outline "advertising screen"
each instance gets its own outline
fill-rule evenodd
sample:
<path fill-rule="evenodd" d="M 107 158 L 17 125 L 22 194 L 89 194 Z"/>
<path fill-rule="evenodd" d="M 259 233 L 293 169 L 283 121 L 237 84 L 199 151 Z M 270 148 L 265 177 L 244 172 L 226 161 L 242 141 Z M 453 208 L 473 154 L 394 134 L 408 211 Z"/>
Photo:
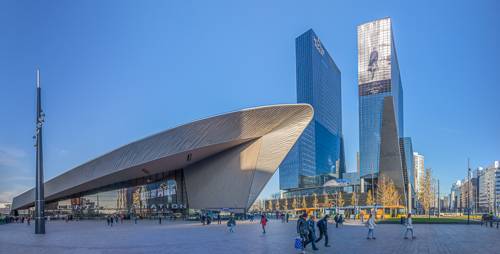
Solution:
<path fill-rule="evenodd" d="M 359 96 L 363 96 L 372 94 L 376 94 L 386 92 L 390 92 L 391 66 L 391 31 L 390 18 L 387 18 L 363 24 L 358 27 L 358 76 Z"/>

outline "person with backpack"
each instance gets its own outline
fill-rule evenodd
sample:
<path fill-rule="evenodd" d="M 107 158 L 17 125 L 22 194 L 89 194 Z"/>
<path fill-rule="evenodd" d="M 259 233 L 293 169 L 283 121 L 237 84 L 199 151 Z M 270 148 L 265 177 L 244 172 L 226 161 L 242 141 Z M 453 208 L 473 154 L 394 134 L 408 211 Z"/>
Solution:
<path fill-rule="evenodd" d="M 370 215 L 369 219 L 365 225 L 365 226 L 369 228 L 368 235 L 367 234 L 367 239 L 371 239 L 370 238 L 369 236 L 371 231 L 372 235 L 372 239 L 377 239 L 374 236 L 374 231 L 375 227 L 377 227 L 378 226 L 374 223 L 373 214 L 370 214 Z"/>
<path fill-rule="evenodd" d="M 266 231 L 265 233 L 265 228 L 267 220 L 263 214 L 261 217 L 261 220 L 260 224 L 262 224 L 263 232 L 265 235 Z"/>
<path fill-rule="evenodd" d="M 236 221 L 234 217 L 234 214 L 232 214 L 232 215 L 229 219 L 227 225 L 231 227 L 230 230 L 230 232 L 234 232 L 234 226 L 236 225 Z"/>
<path fill-rule="evenodd" d="M 338 228 L 339 221 L 339 217 L 337 213 L 334 218 L 334 220 L 336 224 L 336 228 Z"/>
<path fill-rule="evenodd" d="M 407 236 L 408 231 L 410 231 L 411 229 L 412 239 L 413 239 L 417 238 L 414 236 L 414 232 L 412 226 L 411 212 L 410 214 L 409 212 L 408 217 L 408 218 L 405 224 L 406 228 L 406 231 L 404 239 L 408 239 Z"/>
<path fill-rule="evenodd" d="M 307 223 L 305 218 L 307 218 L 307 213 L 303 213 L 299 218 L 297 224 L 297 234 L 302 240 L 302 253 L 306 253 L 305 250 L 305 245 L 307 241 L 309 232 Z"/>
<path fill-rule="evenodd" d="M 317 238 L 316 243 L 318 243 L 323 237 L 324 234 L 325 238 L 325 247 L 330 247 L 330 245 L 328 245 L 328 231 L 327 233 L 329 215 L 325 215 L 325 216 L 323 219 L 319 220 L 317 224 L 320 234 L 321 235 Z"/>

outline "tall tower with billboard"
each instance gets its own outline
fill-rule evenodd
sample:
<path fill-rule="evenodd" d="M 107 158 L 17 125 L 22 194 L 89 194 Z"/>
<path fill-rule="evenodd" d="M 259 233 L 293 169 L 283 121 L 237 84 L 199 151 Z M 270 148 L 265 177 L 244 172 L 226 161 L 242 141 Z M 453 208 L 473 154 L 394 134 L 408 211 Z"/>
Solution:
<path fill-rule="evenodd" d="M 296 48 L 297 102 L 311 104 L 314 109 L 314 118 L 284 160 L 280 166 L 280 189 L 289 189 L 321 186 L 330 179 L 341 178 L 345 170 L 342 129 L 341 86 L 341 73 L 322 42 L 312 29 L 311 29 L 295 39 Z"/>
<path fill-rule="evenodd" d="M 406 183 L 413 182 L 412 176 L 404 172 L 406 157 L 404 152 L 406 140 L 407 153 L 411 153 L 409 139 L 402 139 L 404 135 L 403 108 L 403 91 L 391 22 L 391 18 L 385 18 L 363 24 L 358 26 L 358 85 L 359 107 L 359 126 L 360 176 L 371 183 L 371 177 L 378 178 L 379 173 L 384 173 L 393 180 L 403 196 L 405 196 Z"/>

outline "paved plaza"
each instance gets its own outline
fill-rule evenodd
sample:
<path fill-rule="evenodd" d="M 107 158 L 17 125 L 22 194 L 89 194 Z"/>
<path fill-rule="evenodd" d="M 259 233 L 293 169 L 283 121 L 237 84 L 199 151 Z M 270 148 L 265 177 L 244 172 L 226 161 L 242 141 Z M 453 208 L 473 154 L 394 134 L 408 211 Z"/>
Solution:
<path fill-rule="evenodd" d="M 54 221 L 47 222 L 45 235 L 35 235 L 33 222 L 29 228 L 26 223 L 0 225 L 0 253 L 195 253 L 300 253 L 293 248 L 294 239 L 296 235 L 296 220 L 291 220 L 288 224 L 271 218 L 266 228 L 266 234 L 263 234 L 259 222 L 238 221 L 233 234 L 223 221 L 222 225 L 213 224 L 205 226 L 198 222 L 172 221 L 164 220 L 161 226 L 155 221 L 142 220 L 135 226 L 132 220 L 109 227 L 105 220 L 76 222 Z M 318 245 L 320 251 L 312 251 L 310 244 L 307 249 L 307 253 L 500 253 L 500 229 L 474 225 L 414 225 L 417 239 L 404 240 L 405 227 L 395 224 L 379 224 L 375 232 L 376 240 L 366 240 L 367 228 L 358 221 L 348 221 L 337 229 L 334 224 L 329 224 L 330 248 L 324 247 L 323 239 Z"/>

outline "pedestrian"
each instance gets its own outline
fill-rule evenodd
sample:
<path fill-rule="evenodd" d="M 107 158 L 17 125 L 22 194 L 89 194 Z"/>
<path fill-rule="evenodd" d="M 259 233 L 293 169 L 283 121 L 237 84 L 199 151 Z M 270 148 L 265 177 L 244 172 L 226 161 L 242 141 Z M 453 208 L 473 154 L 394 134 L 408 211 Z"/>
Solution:
<path fill-rule="evenodd" d="M 266 233 L 265 231 L 266 221 L 267 223 L 265 216 L 263 215 L 262 214 L 260 224 L 262 224 L 263 231 L 264 235 Z"/>
<path fill-rule="evenodd" d="M 27 225 L 30 226 L 30 217 L 27 217 Z"/>
<path fill-rule="evenodd" d="M 276 212 L 276 218 L 278 221 L 278 216 L 279 216 L 278 212 Z"/>
<path fill-rule="evenodd" d="M 316 242 L 317 244 L 323 237 L 324 236 L 325 238 L 325 247 L 330 247 L 330 245 L 328 245 L 328 231 L 327 233 L 329 215 L 325 215 L 324 218 L 317 223 L 320 235 L 317 239 Z"/>
<path fill-rule="evenodd" d="M 415 239 L 414 233 L 412 225 L 411 213 L 409 213 L 408 216 L 408 218 L 406 222 L 406 231 L 404 239 L 408 239 L 407 236 L 408 231 L 411 231 L 412 237 L 412 239 Z"/>
<path fill-rule="evenodd" d="M 364 218 L 364 214 L 362 213 L 360 214 L 361 218 L 361 223 L 363 223 Z"/>
<path fill-rule="evenodd" d="M 305 245 L 306 246 L 308 245 L 306 244 L 312 243 L 313 249 L 314 250 L 318 250 L 315 243 L 316 238 L 315 233 L 315 221 L 314 223 L 315 218 L 312 214 L 307 222 L 307 224 L 309 232 L 308 236 L 308 240 Z"/>
<path fill-rule="evenodd" d="M 114 218 L 112 217 L 110 217 L 111 227 L 113 227 L 113 222 Z"/>
<path fill-rule="evenodd" d="M 202 224 L 205 225 L 205 222 L 206 218 L 205 214 L 202 214 Z"/>
<path fill-rule="evenodd" d="M 221 219 L 220 214 L 219 212 L 217 216 L 218 224 L 218 225 L 221 224 Z"/>
<path fill-rule="evenodd" d="M 159 217 L 159 223 L 161 226 L 161 219 L 162 219 L 160 215 Z"/>
<path fill-rule="evenodd" d="M 235 217 L 234 219 L 234 214 L 231 214 L 233 215 L 229 218 L 228 225 L 230 225 L 231 229 L 230 227 L 230 232 L 234 232 L 234 227 L 236 224 Z"/>
<path fill-rule="evenodd" d="M 339 219 L 339 224 L 342 225 L 343 225 L 343 216 L 344 215 L 340 214 Z"/>
<path fill-rule="evenodd" d="M 209 215 L 207 215 L 207 225 L 210 225 L 211 221 L 211 216 Z"/>
<path fill-rule="evenodd" d="M 289 213 L 286 213 L 286 221 L 288 224 L 289 217 Z"/>
<path fill-rule="evenodd" d="M 122 215 L 121 217 L 121 223 L 123 223 L 123 219 L 124 219 Z"/>
<path fill-rule="evenodd" d="M 109 216 L 105 218 L 107 218 L 108 227 L 110 225 L 110 221 Z"/>
<path fill-rule="evenodd" d="M 66 219 L 66 223 L 68 223 L 68 216 L 66 216 L 65 221 Z"/>
<path fill-rule="evenodd" d="M 281 214 L 282 223 L 284 223 L 286 219 L 284 214 Z"/>
<path fill-rule="evenodd" d="M 118 216 L 115 217 L 115 222 L 118 223 Z"/>
<path fill-rule="evenodd" d="M 337 213 L 334 218 L 334 220 L 336 224 L 336 228 L 338 228 L 339 221 L 339 217 Z"/>
<path fill-rule="evenodd" d="M 378 226 L 374 223 L 373 214 L 370 214 L 369 221 L 368 219 L 367 225 L 369 229 L 367 237 L 367 239 L 371 239 L 370 238 L 369 236 L 371 231 L 372 234 L 372 239 L 377 239 L 374 236 L 374 231 L 375 227 L 376 227 Z"/>
<path fill-rule="evenodd" d="M 134 217 L 135 224 L 137 224 L 137 219 L 138 221 L 139 216 L 135 216 L 137 217 Z"/>
<path fill-rule="evenodd" d="M 308 236 L 309 232 L 307 222 L 305 218 L 307 218 L 307 213 L 303 213 L 299 218 L 297 224 L 297 234 L 302 240 L 302 253 L 306 253 L 305 250 L 306 244 L 308 240 Z"/>

